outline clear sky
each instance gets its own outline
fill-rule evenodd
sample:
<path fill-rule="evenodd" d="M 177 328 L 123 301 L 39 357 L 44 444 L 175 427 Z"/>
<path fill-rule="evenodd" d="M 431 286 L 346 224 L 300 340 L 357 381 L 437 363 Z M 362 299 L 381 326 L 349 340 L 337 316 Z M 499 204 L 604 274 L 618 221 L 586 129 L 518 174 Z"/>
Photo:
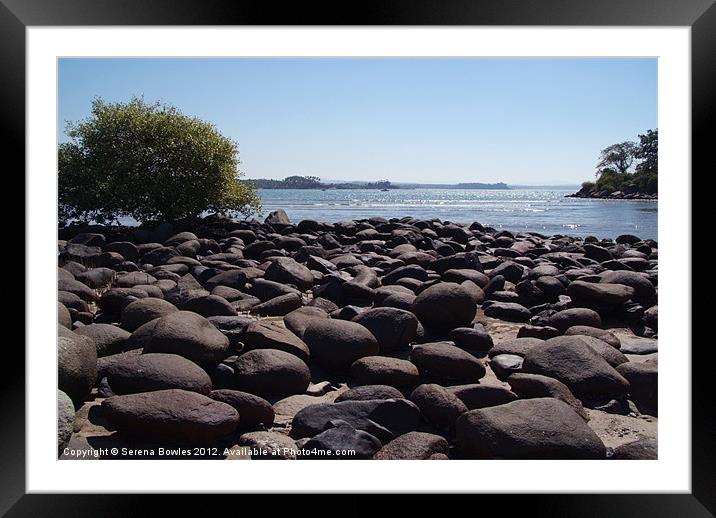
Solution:
<path fill-rule="evenodd" d="M 88 117 L 92 98 L 123 102 L 135 95 L 172 104 L 186 114 L 214 122 L 220 132 L 238 141 L 242 170 L 248 178 L 282 178 L 295 174 L 317 176 L 325 180 L 388 180 L 396 182 L 503 182 L 514 185 L 577 184 L 593 176 L 599 150 L 613 143 L 636 139 L 638 134 L 657 127 L 657 59 L 350 58 L 172 59 L 72 59 L 59 60 L 59 125 L 61 142 L 65 121 Z"/>

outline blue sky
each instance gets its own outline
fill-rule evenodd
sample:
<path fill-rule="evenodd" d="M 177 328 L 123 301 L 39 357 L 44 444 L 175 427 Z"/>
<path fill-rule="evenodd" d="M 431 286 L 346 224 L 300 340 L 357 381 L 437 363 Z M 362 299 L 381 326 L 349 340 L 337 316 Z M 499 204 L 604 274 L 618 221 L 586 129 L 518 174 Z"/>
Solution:
<path fill-rule="evenodd" d="M 183 112 L 213 122 L 222 133 L 238 141 L 242 170 L 248 178 L 281 178 L 295 174 L 318 176 L 325 180 L 367 180 L 386 179 L 397 182 L 505 182 L 511 184 L 577 184 L 592 177 L 600 148 L 626 140 L 637 140 L 637 135 L 657 126 L 657 59 L 348 58 L 120 59 L 71 58 L 59 61 L 59 140 L 65 141 L 64 122 L 88 117 L 94 96 L 110 101 L 128 101 L 133 95 L 173 104 Z"/>

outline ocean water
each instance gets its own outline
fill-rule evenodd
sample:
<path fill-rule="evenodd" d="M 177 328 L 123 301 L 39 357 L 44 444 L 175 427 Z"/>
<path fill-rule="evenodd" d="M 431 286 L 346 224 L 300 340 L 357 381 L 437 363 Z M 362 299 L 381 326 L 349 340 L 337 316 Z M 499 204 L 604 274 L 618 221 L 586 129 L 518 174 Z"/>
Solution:
<path fill-rule="evenodd" d="M 424 219 L 436 218 L 456 222 L 470 223 L 476 221 L 495 228 L 516 231 L 534 231 L 549 235 L 560 234 L 579 236 L 593 235 L 599 238 L 614 238 L 620 234 L 631 233 L 643 238 L 657 239 L 658 202 L 654 201 L 612 200 L 565 198 L 572 190 L 527 190 L 397 189 L 384 192 L 379 190 L 293 190 L 287 189 L 263 190 L 259 191 L 265 214 L 279 208 L 284 209 L 291 220 L 312 219 L 331 222 L 379 216 L 387 218 L 409 216 Z"/>

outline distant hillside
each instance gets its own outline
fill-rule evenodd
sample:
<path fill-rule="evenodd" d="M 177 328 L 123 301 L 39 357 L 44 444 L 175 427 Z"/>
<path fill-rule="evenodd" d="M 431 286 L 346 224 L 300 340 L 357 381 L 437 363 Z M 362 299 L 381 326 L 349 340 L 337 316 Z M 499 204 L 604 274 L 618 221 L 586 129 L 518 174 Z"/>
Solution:
<path fill-rule="evenodd" d="M 345 181 L 323 182 L 318 177 L 310 176 L 291 176 L 282 180 L 270 179 L 247 179 L 242 181 L 259 189 L 336 189 L 340 190 L 357 189 L 479 189 L 490 189 L 495 190 L 512 188 L 504 183 L 481 183 L 477 182 L 448 184 L 406 183 L 393 183 L 387 180 L 369 182 L 365 181 Z"/>

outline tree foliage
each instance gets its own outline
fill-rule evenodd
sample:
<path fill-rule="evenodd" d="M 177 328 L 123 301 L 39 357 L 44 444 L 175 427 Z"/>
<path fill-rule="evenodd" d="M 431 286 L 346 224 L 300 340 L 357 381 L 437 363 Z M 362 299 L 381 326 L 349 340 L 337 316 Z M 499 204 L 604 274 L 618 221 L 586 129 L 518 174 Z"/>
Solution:
<path fill-rule="evenodd" d="M 239 181 L 239 162 L 236 142 L 220 134 L 213 124 L 183 114 L 175 107 L 158 103 L 149 104 L 138 97 L 126 103 L 108 103 L 98 99 L 93 100 L 91 116 L 83 121 L 67 123 L 67 133 L 71 140 L 58 146 L 58 162 L 60 218 L 102 222 L 114 221 L 121 216 L 130 216 L 140 221 L 173 221 L 196 218 L 204 211 L 226 213 L 234 211 L 247 215 L 260 210 L 260 200 L 253 189 Z"/>
<path fill-rule="evenodd" d="M 593 188 L 597 191 L 606 191 L 610 193 L 615 191 L 638 192 L 653 194 L 658 192 L 658 130 L 648 130 L 645 134 L 639 135 L 639 144 L 629 141 L 609 146 L 601 151 L 597 167 L 597 180 Z"/>

